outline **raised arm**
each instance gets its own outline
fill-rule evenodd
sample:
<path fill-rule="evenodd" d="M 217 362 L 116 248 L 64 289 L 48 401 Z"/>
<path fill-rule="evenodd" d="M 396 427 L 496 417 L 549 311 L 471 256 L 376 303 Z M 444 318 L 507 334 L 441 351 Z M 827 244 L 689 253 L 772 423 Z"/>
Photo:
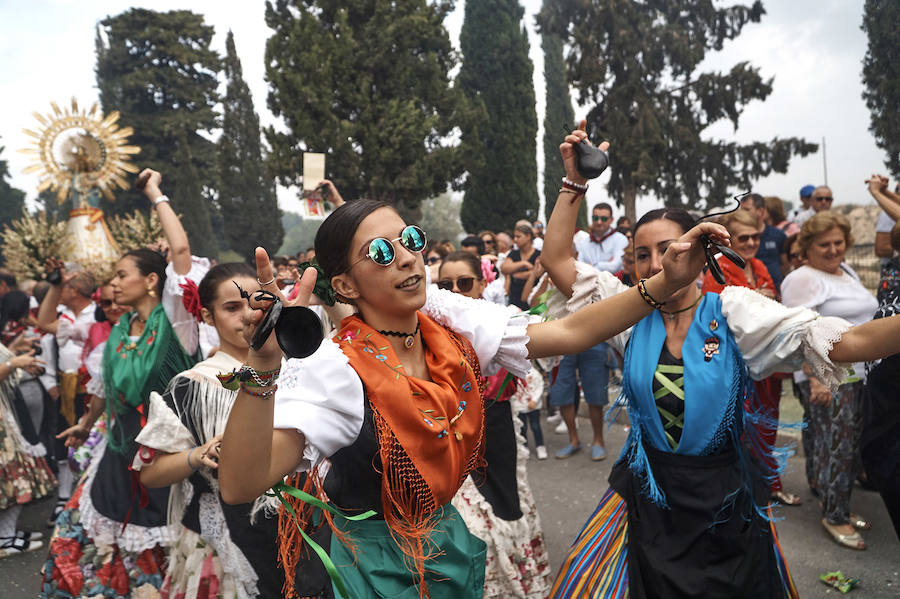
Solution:
<path fill-rule="evenodd" d="M 55 258 L 51 258 L 47 260 L 46 266 L 48 273 L 59 269 L 60 275 L 59 283 L 51 285 L 44 299 L 40 304 L 37 319 L 37 328 L 45 333 L 56 334 L 58 329 L 59 322 L 58 309 L 61 297 L 63 287 L 73 278 L 74 274 L 67 273 L 63 262 Z"/>
<path fill-rule="evenodd" d="M 305 438 L 296 430 L 274 429 L 274 401 L 272 397 L 254 397 L 240 390 L 234 402 L 223 437 L 219 465 L 219 482 L 223 499 L 228 503 L 244 503 L 253 501 L 286 475 L 296 470 L 301 462 L 305 447 Z M 282 353 L 273 333 L 264 346 L 258 350 L 250 350 L 246 364 L 258 372 L 281 369 Z M 307 268 L 297 285 L 301 285 L 298 297 L 291 305 L 307 305 L 315 284 L 316 272 L 314 268 Z M 272 280 L 273 271 L 266 252 L 261 248 L 257 248 L 256 255 L 258 277 L 260 281 Z M 252 322 L 247 322 L 244 332 L 249 342 L 258 323 L 263 315 L 263 311 L 254 311 Z M 264 289 L 281 295 L 273 282 Z"/>
<path fill-rule="evenodd" d="M 162 180 L 161 174 L 151 169 L 143 169 L 138 178 L 138 186 L 143 185 L 143 191 L 157 212 L 164 235 L 169 246 L 169 255 L 175 272 L 180 275 L 184 275 L 191 271 L 191 257 L 189 241 L 186 233 L 178 217 L 159 187 Z"/>
<path fill-rule="evenodd" d="M 900 221 L 900 196 L 892 192 L 888 188 L 888 179 L 880 175 L 874 175 L 866 181 L 870 193 L 882 209 L 895 221 Z"/>
<path fill-rule="evenodd" d="M 635 287 L 587 306 L 560 320 L 529 325 L 527 331 L 530 340 L 527 346 L 530 358 L 579 353 L 627 329 L 649 314 L 653 308 L 641 296 L 639 288 Z M 646 280 L 645 289 L 656 302 L 665 302 L 673 293 L 695 281 L 705 263 L 705 254 L 699 237 L 705 233 L 724 242 L 730 237 L 722 225 L 701 222 L 676 241 L 670 244 L 663 259 L 663 271 Z"/>
<path fill-rule="evenodd" d="M 571 297 L 576 276 L 575 265 L 571 250 L 573 232 L 576 228 L 578 214 L 584 195 L 569 189 L 561 188 L 545 232 L 544 241 L 541 257 L 543 266 L 558 289 L 567 297 Z M 566 137 L 560 148 L 566 171 L 566 178 L 582 186 L 587 180 L 578 173 L 576 166 L 576 154 L 573 145 L 588 137 L 585 131 L 586 121 L 582 119 L 579 128 Z M 598 146 L 605 151 L 610 147 L 606 141 Z"/>

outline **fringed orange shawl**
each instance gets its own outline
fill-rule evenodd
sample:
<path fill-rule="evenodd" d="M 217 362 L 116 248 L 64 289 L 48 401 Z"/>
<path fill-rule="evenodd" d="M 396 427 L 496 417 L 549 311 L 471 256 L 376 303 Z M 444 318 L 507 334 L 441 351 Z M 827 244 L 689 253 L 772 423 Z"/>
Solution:
<path fill-rule="evenodd" d="M 432 381 L 408 377 L 388 340 L 356 315 L 344 319 L 335 339 L 362 381 L 372 410 L 382 467 L 382 511 L 391 534 L 410 561 L 410 569 L 418 574 L 420 596 L 428 596 L 425 580 L 425 561 L 436 556 L 428 555 L 427 539 L 439 519 L 433 517 L 436 511 L 451 501 L 467 475 L 483 462 L 484 428 L 483 382 L 475 350 L 465 338 L 444 328 L 422 313 L 418 313 L 421 334 L 426 350 L 426 361 Z M 282 526 L 282 544 L 292 545 L 300 539 L 284 538 L 290 526 Z M 292 564 L 285 562 L 285 571 L 290 577 Z"/>

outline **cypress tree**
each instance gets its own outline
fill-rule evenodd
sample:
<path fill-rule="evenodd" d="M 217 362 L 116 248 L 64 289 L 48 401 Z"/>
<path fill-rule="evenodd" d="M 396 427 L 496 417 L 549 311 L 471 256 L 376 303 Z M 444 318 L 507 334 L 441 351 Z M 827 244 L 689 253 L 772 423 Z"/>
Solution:
<path fill-rule="evenodd" d="M 215 144 L 208 139 L 212 130 L 219 126 L 215 106 L 219 99 L 217 92 L 220 58 L 210 47 L 214 27 L 205 24 L 202 16 L 186 10 L 163 12 L 135 8 L 99 22 L 96 38 L 96 78 L 104 114 L 117 110 L 121 113 L 121 124 L 135 128 L 130 142 L 141 147 L 140 165 L 162 172 L 164 189 L 171 198 L 174 208 L 182 215 L 193 246 L 200 253 L 212 253 L 217 247 L 215 237 L 203 235 L 209 228 L 209 212 L 217 185 Z M 147 209 L 147 202 L 140 192 L 131 190 L 118 193 L 116 202 L 104 208 L 116 213 Z M 195 180 L 186 179 L 188 172 L 194 172 Z M 183 163 L 184 159 L 190 159 L 190 166 Z M 178 173 L 174 174 L 173 160 Z"/>
<path fill-rule="evenodd" d="M 463 176 L 465 160 L 472 153 L 454 140 L 457 132 L 470 127 L 472 110 L 463 93 L 451 84 L 448 73 L 457 62 L 443 21 L 452 3 L 421 0 L 279 0 L 266 4 L 266 22 L 273 32 L 266 45 L 266 77 L 270 87 L 267 106 L 285 123 L 284 131 L 266 127 L 265 134 L 272 151 L 269 158 L 272 171 L 284 185 L 300 183 L 303 150 L 327 153 L 328 177 L 334 181 L 345 199 L 364 197 L 392 202 L 401 209 L 416 210 L 423 199 L 440 194 Z"/>
<path fill-rule="evenodd" d="M 544 162 L 543 182 L 545 201 L 545 217 L 549 221 L 562 179 L 565 175 L 565 170 L 559 150 L 559 146 L 567 128 L 574 128 L 575 117 L 566 74 L 563 56 L 563 39 L 552 31 L 543 31 L 541 35 L 542 49 L 544 54 L 545 106 L 543 142 Z M 577 223 L 579 227 L 587 227 L 587 202 L 581 202 Z M 544 7 L 549 3 L 545 0 Z"/>
<path fill-rule="evenodd" d="M 711 124 L 726 119 L 737 128 L 740 115 L 748 102 L 766 99 L 772 90 L 772 79 L 765 79 L 747 62 L 738 63 L 726 72 L 697 72 L 707 52 L 721 50 L 726 40 L 735 39 L 747 23 L 759 22 L 765 12 L 759 0 L 749 5 L 726 5 L 706 1 L 696 2 L 595 0 L 591 2 L 562 0 L 546 5 L 539 19 L 542 30 L 553 30 L 571 42 L 566 58 L 568 79 L 579 92 L 579 104 L 594 104 L 587 116 L 589 137 L 596 141 L 611 141 L 609 194 L 625 206 L 626 215 L 635 223 L 635 202 L 637 195 L 654 194 L 670 206 L 706 209 L 722 205 L 734 191 L 750 189 L 753 181 L 772 172 L 786 172 L 791 157 L 816 151 L 817 146 L 794 136 L 744 144 L 702 137 Z"/>
<path fill-rule="evenodd" d="M 536 218 L 538 209 L 536 147 L 537 120 L 533 82 L 533 65 L 528 55 L 529 45 L 527 34 L 522 25 L 523 9 L 517 0 L 480 0 L 466 2 L 464 20 L 460 36 L 463 64 L 459 77 L 459 83 L 468 96 L 482 101 L 487 117 L 474 134 L 482 149 L 482 162 L 470 167 L 461 213 L 464 229 L 471 231 L 485 229 L 502 230 L 510 227 L 519 218 Z"/>
<path fill-rule="evenodd" d="M 10 185 L 8 180 L 9 176 L 8 162 L 4 159 L 0 157 L 0 232 L 14 220 L 22 216 L 22 212 L 24 207 L 25 196 L 24 192 Z M 0 146 L 0 154 L 1 156 L 5 148 Z"/>
<path fill-rule="evenodd" d="M 863 96 L 870 111 L 870 130 L 875 137 L 877 145 L 888 154 L 886 164 L 894 178 L 900 177 L 900 55 L 900 5 L 896 1 L 866 0 L 862 26 L 868 37 L 868 48 L 863 63 L 862 78 L 864 86 Z"/>
<path fill-rule="evenodd" d="M 241 63 L 236 53 L 233 35 L 229 30 L 226 42 L 226 54 L 223 65 L 228 87 L 223 102 L 223 132 L 218 142 L 220 187 L 218 200 L 223 216 L 224 234 L 228 247 L 246 259 L 250 259 L 256 246 L 263 245 L 273 252 L 281 246 L 284 234 L 273 183 L 266 175 L 261 149 L 259 119 L 254 108 L 249 88 L 243 79 Z"/>

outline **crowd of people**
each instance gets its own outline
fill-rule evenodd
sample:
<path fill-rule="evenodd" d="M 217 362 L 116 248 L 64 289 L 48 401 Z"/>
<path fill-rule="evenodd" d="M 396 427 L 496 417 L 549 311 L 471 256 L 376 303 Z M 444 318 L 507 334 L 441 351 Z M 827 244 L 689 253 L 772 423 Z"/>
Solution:
<path fill-rule="evenodd" d="M 838 545 L 861 551 L 868 519 L 849 510 L 857 479 L 879 490 L 900 538 L 900 411 L 897 401 L 900 342 L 900 197 L 876 174 L 866 184 L 884 212 L 877 226 L 876 251 L 884 261 L 876 300 L 844 259 L 854 237 L 828 186 L 803 186 L 798 209 L 787 213 L 780 198 L 747 193 L 739 208 L 712 220 L 674 207 L 651 210 L 632 223 L 604 203 L 593 206 L 587 232 L 575 226 L 588 183 L 578 172 L 573 146 L 588 138 L 577 128 L 559 146 L 567 172 L 548 223 L 519 221 L 508 231 L 481 231 L 457 241 L 433 240 L 384 202 L 344 199 L 327 180 L 336 208 L 318 229 L 314 246 L 295 256 L 270 256 L 258 247 L 253 266 L 192 256 L 190 241 L 164 193 L 161 174 L 146 170 L 144 192 L 164 231 L 166 253 L 146 248 L 123 253 L 107 281 L 59 256 L 47 260 L 47 280 L 26 282 L 0 270 L 0 557 L 45 549 L 40 596 L 57 599 L 89 596 L 187 599 L 271 597 L 525 598 L 725 596 L 797 597 L 779 542 L 772 507 L 801 504 L 800 490 L 781 486 L 784 450 L 776 445 L 783 385 L 789 380 L 804 409 L 802 438 L 808 487 L 822 505 L 822 527 Z M 556 572 L 551 570 L 526 466 L 529 458 L 548 459 L 542 420 L 569 436 L 554 458 L 607 459 L 604 433 L 614 379 L 631 427 L 604 494 Z M 284 356 L 284 331 L 265 335 L 262 320 L 304 305 L 318 314 L 324 339 L 311 356 Z M 55 496 L 48 536 L 18 527 L 23 505 Z M 575 423 L 582 398 L 592 427 L 589 451 Z"/>

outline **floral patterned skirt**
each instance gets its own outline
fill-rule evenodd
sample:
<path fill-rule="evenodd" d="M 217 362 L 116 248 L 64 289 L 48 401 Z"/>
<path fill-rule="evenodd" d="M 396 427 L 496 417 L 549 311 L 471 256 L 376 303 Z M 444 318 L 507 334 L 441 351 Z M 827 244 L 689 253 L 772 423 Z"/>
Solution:
<path fill-rule="evenodd" d="M 517 520 L 509 521 L 496 517 L 490 504 L 478 489 L 471 477 L 467 477 L 452 501 L 452 505 L 458 510 L 471 534 L 483 540 L 487 546 L 484 593 L 484 598 L 523 599 L 544 599 L 548 596 L 553 582 L 539 517 L 527 478 L 527 462 L 529 454 L 517 424 L 515 431 L 517 451 L 516 462 L 517 488 L 522 517 Z M 513 414 L 514 423 L 518 423 L 518 418 Z"/>
<path fill-rule="evenodd" d="M 17 439 L 21 439 L 17 424 L 11 411 L 0 405 L 0 458 L 0 510 L 7 509 L 13 506 L 26 503 L 49 495 L 57 485 L 56 480 L 43 457 L 35 457 L 26 452 Z"/>
<path fill-rule="evenodd" d="M 105 545 L 94 542 L 88 535 L 81 523 L 81 516 L 78 507 L 85 485 L 81 483 L 57 520 L 57 526 L 49 547 L 49 556 L 44 568 L 41 598 L 72 599 L 79 597 L 113 599 L 159 599 L 165 570 L 166 554 L 160 545 L 138 552 L 126 551 L 115 545 Z"/>

